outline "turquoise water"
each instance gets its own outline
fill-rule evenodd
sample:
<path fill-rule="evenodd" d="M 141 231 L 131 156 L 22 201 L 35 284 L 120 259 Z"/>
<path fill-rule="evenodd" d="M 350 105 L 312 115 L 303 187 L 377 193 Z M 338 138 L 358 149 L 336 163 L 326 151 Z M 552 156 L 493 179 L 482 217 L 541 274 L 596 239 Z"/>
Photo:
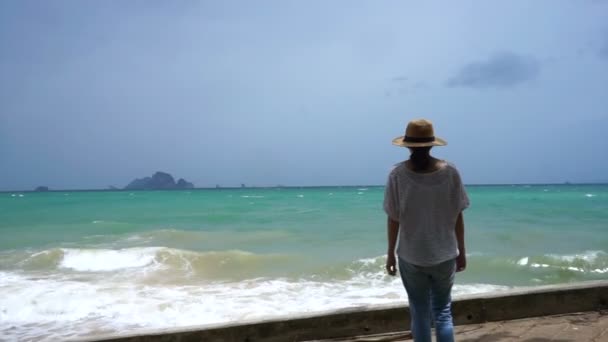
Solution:
<path fill-rule="evenodd" d="M 188 326 L 320 311 L 353 306 L 405 302 L 406 298 L 399 281 L 384 274 L 386 239 L 385 216 L 381 209 L 384 187 L 325 187 L 319 188 L 228 189 L 187 191 L 0 193 L 0 334 L 20 339 L 53 339 L 130 329 Z M 465 213 L 466 234 L 469 268 L 457 276 L 456 295 L 528 286 L 608 278 L 608 185 L 521 185 L 515 186 L 468 186 L 472 205 Z"/>

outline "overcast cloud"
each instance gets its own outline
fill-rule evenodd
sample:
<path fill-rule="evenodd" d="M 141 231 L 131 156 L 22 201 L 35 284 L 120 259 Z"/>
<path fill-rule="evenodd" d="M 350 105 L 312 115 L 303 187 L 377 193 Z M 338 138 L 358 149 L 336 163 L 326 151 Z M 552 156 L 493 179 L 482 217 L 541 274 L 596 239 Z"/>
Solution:
<path fill-rule="evenodd" d="M 449 142 L 447 147 L 434 149 L 435 155 L 458 164 L 466 183 L 608 182 L 608 159 L 602 157 L 608 149 L 608 97 L 607 41 L 598 46 L 597 37 L 605 34 L 608 12 L 596 1 L 554 0 L 472 1 L 449 5 L 442 1 L 381 1 L 377 2 L 268 0 L 256 1 L 0 1 L 0 190 L 32 189 L 40 184 L 56 189 L 123 187 L 132 180 L 163 170 L 201 186 L 276 185 L 340 185 L 383 184 L 392 165 L 407 157 L 407 151 L 390 145 L 391 139 L 402 134 L 408 120 L 423 116 L 434 121 L 437 134 Z M 588 51 L 593 43 L 593 58 L 577 55 L 580 49 Z M 567 139 L 574 131 L 580 139 Z"/>

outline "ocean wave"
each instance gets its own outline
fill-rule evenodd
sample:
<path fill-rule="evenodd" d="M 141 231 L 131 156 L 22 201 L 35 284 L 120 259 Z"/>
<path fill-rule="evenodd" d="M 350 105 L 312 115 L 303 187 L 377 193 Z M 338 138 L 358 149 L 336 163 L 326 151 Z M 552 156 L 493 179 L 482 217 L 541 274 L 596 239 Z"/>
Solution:
<path fill-rule="evenodd" d="M 124 269 L 143 267 L 151 265 L 156 263 L 156 253 L 162 249 L 160 248 L 147 247 L 149 248 L 134 248 L 118 250 L 73 249 L 61 249 L 62 253 L 61 261 L 59 263 L 59 267 L 80 271 L 114 271 Z"/>
<path fill-rule="evenodd" d="M 480 283 L 485 281 L 503 284 L 522 286 L 536 284 L 548 284 L 605 279 L 608 272 L 608 253 L 601 251 L 586 251 L 578 253 L 558 255 L 558 254 L 534 255 L 516 258 L 501 256 L 494 256 L 481 253 L 467 253 L 468 261 L 467 271 L 459 275 L 460 281 Z M 341 280 L 360 277 L 364 277 L 381 280 L 387 276 L 384 270 L 386 258 L 385 255 L 371 258 L 363 258 L 345 265 L 335 266 L 331 269 L 329 279 L 336 279 Z"/>
<path fill-rule="evenodd" d="M 29 254 L 21 253 L 21 260 L 18 260 L 16 266 L 24 270 L 28 270 L 49 271 L 59 269 L 67 269 L 86 272 L 105 271 L 113 271 L 121 269 L 134 268 L 146 266 L 152 263 L 154 259 L 154 254 L 159 248 L 138 248 L 119 250 L 87 249 L 57 248 Z"/>
<path fill-rule="evenodd" d="M 547 254 L 546 256 L 553 259 L 570 263 L 580 261 L 591 263 L 598 262 L 603 262 L 608 261 L 608 253 L 601 251 L 585 251 L 585 252 L 578 254 L 565 255 Z"/>
<path fill-rule="evenodd" d="M 255 230 L 243 232 L 227 231 L 182 230 L 171 228 L 150 231 L 134 233 L 124 235 L 114 236 L 117 247 L 135 247 L 132 245 L 140 246 L 144 244 L 148 246 L 153 245 L 159 245 L 167 247 L 178 247 L 191 246 L 193 247 L 207 244 L 211 242 L 227 245 L 233 245 L 237 242 L 248 242 L 265 241 L 275 239 L 284 239 L 291 236 L 290 232 L 283 230 Z"/>
<path fill-rule="evenodd" d="M 257 254 L 239 250 L 215 251 L 200 252 L 162 247 L 136 247 L 120 249 L 91 249 L 61 248 L 46 250 L 31 254 L 21 258 L 17 263 L 19 267 L 25 270 L 40 270 L 44 271 L 61 270 L 72 271 L 84 273 L 91 272 L 97 273 L 112 272 L 114 276 L 120 276 L 122 271 L 127 276 L 132 276 L 135 272 L 151 280 L 180 281 L 184 278 L 191 278 L 201 280 L 227 280 L 268 275 L 275 275 L 287 266 L 292 258 L 288 256 L 276 254 Z"/>
<path fill-rule="evenodd" d="M 92 224 L 96 224 L 111 225 L 129 225 L 129 223 L 125 222 L 112 221 L 108 220 L 95 220 L 91 221 Z"/>
<path fill-rule="evenodd" d="M 242 251 L 197 252 L 160 247 L 113 249 L 54 249 L 30 254 L 27 260 L 44 265 L 54 265 L 59 270 L 69 270 L 76 273 L 55 272 L 42 276 L 11 272 L 0 273 L 0 334 L 16 340 L 29 339 L 53 341 L 71 338 L 82 339 L 100 331 L 115 332 L 128 330 L 182 327 L 194 325 L 224 323 L 243 320 L 266 319 L 295 314 L 305 314 L 352 307 L 366 307 L 381 304 L 407 303 L 407 298 L 399 277 L 389 277 L 384 270 L 385 255 L 361 259 L 316 270 L 309 276 L 300 275 L 296 277 L 276 276 L 270 277 L 260 276 L 259 267 L 277 267 L 277 261 L 287 263 L 277 268 L 281 274 L 294 262 L 284 256 L 259 254 Z M 453 291 L 454 296 L 507 290 L 511 287 L 480 282 L 469 284 L 455 284 Z M 219 275 L 226 271 L 243 273 L 256 269 L 240 280 L 221 280 Z M 188 282 L 175 274 L 201 274 L 208 275 L 219 272 L 203 281 Z M 98 272 L 102 276 L 84 278 L 80 275 Z M 169 282 L 150 281 L 150 276 L 170 280 Z M 142 276 L 134 277 L 132 271 Z"/>
<path fill-rule="evenodd" d="M 561 255 L 553 254 L 548 254 L 537 256 L 528 256 L 520 258 L 512 263 L 517 267 L 519 273 L 527 275 L 535 283 L 543 283 L 547 284 L 569 282 L 606 279 L 608 272 L 608 253 L 601 251 L 586 251 L 581 253 Z"/>
<path fill-rule="evenodd" d="M 344 281 L 327 281 L 275 279 L 256 278 L 237 282 L 219 282 L 195 285 L 142 285 L 135 281 L 116 281 L 110 278 L 104 278 L 89 282 L 68 280 L 55 277 L 36 278 L 0 272 L 0 335 L 17 340 L 29 339 L 53 341 L 69 338 L 83 338 L 100 331 L 113 332 L 142 329 L 180 327 L 205 324 L 225 323 L 243 320 L 265 319 L 294 314 L 306 314 L 350 307 L 367 307 L 371 305 L 407 303 L 405 292 L 398 277 L 387 278 L 382 281 L 364 277 L 357 277 Z M 455 285 L 454 295 L 502 290 L 507 287 L 485 284 Z"/>
<path fill-rule="evenodd" d="M 587 251 L 577 254 L 560 255 L 554 254 L 547 254 L 539 256 L 528 256 L 518 259 L 516 263 L 518 266 L 531 268 L 544 269 L 557 269 L 576 272 L 587 273 L 598 273 L 600 274 L 608 272 L 608 253 L 601 251 Z"/>
<path fill-rule="evenodd" d="M 20 269 L 26 271 L 33 271 L 91 273 L 111 273 L 115 277 L 122 276 L 126 277 L 137 276 L 147 278 L 150 283 L 160 282 L 164 283 L 190 281 L 231 281 L 264 277 L 268 278 L 281 277 L 333 281 L 341 281 L 361 277 L 367 277 L 381 280 L 387 276 L 384 269 L 386 256 L 378 256 L 351 261 L 327 263 L 319 261 L 313 261 L 301 254 L 261 254 L 238 250 L 210 251 L 197 251 L 163 247 L 132 247 L 119 249 L 105 248 L 58 248 L 34 252 L 10 253 L 0 259 L 0 269 Z M 469 274 L 473 273 L 495 277 L 505 274 L 512 274 L 523 280 L 526 271 L 531 274 L 529 278 L 544 278 L 548 282 L 555 282 L 554 276 L 566 277 L 573 272 L 579 274 L 582 280 L 592 280 L 608 272 L 608 253 L 601 251 L 587 251 L 582 253 L 561 255 L 553 254 L 512 258 L 469 253 Z M 539 276 L 537 272 L 545 272 Z"/>

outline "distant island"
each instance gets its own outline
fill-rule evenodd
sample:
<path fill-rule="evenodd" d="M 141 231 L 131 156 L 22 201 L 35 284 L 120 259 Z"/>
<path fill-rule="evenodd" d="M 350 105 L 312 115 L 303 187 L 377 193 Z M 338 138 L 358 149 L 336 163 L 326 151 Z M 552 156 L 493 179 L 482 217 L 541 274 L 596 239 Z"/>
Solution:
<path fill-rule="evenodd" d="M 50 190 L 49 187 L 45 186 L 40 186 L 36 187 L 34 191 L 39 192 L 46 192 Z"/>
<path fill-rule="evenodd" d="M 161 190 L 184 189 L 190 189 L 194 188 L 193 183 L 187 181 L 182 178 L 180 178 L 176 183 L 173 176 L 168 173 L 159 171 L 155 173 L 150 177 L 139 178 L 134 180 L 127 185 L 124 189 L 127 190 Z"/>

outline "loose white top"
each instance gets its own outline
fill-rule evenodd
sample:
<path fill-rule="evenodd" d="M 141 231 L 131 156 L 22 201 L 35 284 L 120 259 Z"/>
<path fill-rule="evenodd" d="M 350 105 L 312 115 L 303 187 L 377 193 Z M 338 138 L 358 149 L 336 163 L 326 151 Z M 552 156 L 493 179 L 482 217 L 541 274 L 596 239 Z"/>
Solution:
<path fill-rule="evenodd" d="M 385 190 L 384 209 L 388 216 L 393 220 L 399 222 L 399 234 L 397 250 L 397 255 L 412 264 L 422 266 L 431 266 L 455 258 L 459 254 L 455 232 L 455 226 L 457 218 L 460 212 L 469 206 L 469 200 L 458 171 L 454 165 L 450 163 L 438 170 L 430 173 L 417 173 L 407 168 L 404 161 L 396 165 L 389 175 Z"/>

